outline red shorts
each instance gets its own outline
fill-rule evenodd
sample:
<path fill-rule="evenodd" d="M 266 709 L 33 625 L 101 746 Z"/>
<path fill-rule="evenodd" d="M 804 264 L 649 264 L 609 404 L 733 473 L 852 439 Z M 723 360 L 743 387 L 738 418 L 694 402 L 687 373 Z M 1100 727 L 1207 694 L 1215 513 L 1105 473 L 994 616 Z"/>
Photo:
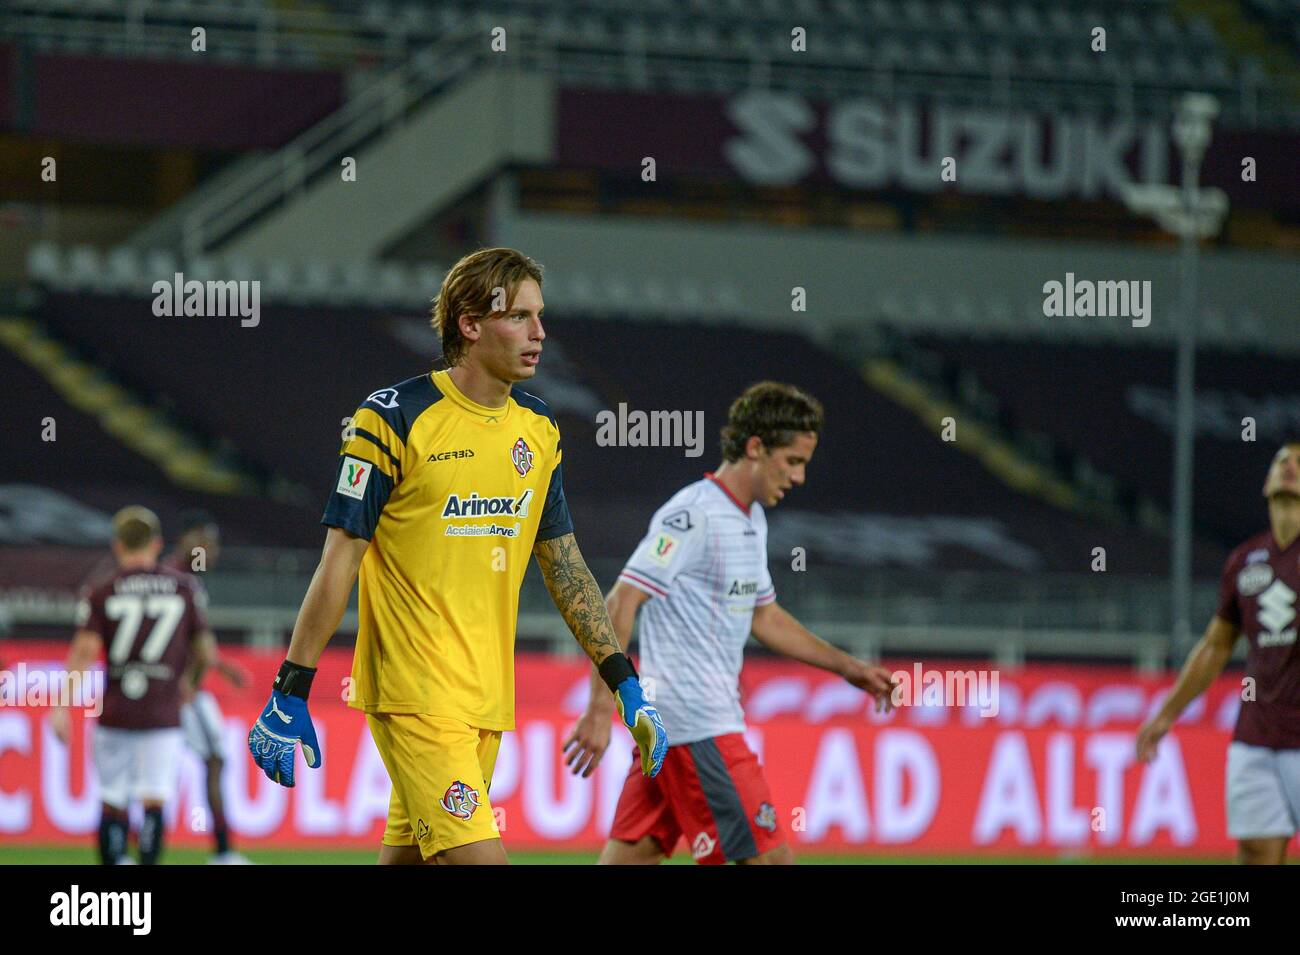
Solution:
<path fill-rule="evenodd" d="M 742 735 L 737 733 L 669 747 L 661 772 L 654 779 L 643 776 L 635 754 L 616 809 L 610 837 L 634 843 L 649 835 L 655 839 L 666 855 L 671 855 L 678 840 L 684 835 L 697 863 L 716 864 L 754 857 L 785 844 L 766 779 L 754 753 L 749 749 Z"/>

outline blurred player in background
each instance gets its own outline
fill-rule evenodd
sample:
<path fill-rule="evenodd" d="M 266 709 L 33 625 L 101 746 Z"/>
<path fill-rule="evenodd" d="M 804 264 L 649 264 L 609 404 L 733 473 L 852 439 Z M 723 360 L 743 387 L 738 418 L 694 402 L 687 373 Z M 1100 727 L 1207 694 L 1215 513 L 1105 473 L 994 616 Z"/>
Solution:
<path fill-rule="evenodd" d="M 1226 764 L 1228 834 L 1239 841 L 1239 861 L 1246 864 L 1284 864 L 1288 844 L 1300 826 L 1300 658 L 1297 654 L 1296 601 L 1300 585 L 1300 441 L 1288 441 L 1278 450 L 1268 471 L 1262 492 L 1268 503 L 1270 530 L 1247 539 L 1229 555 L 1221 578 L 1218 609 L 1159 711 L 1141 727 L 1137 739 L 1137 757 L 1147 763 L 1155 757 L 1158 744 L 1191 701 L 1204 691 L 1222 671 L 1243 631 L 1249 642 L 1242 701 Z"/>
<path fill-rule="evenodd" d="M 649 528 L 606 600 L 620 645 L 628 646 L 639 607 L 644 604 L 639 632 L 644 679 L 672 740 L 661 776 L 652 780 L 631 772 L 624 784 L 610 835 L 599 861 L 606 864 L 656 863 L 669 856 L 684 834 L 698 863 L 792 863 L 762 768 L 743 738 L 745 727 L 738 686 L 744 646 L 751 633 L 770 650 L 840 675 L 876 698 L 878 707 L 889 708 L 892 685 L 889 670 L 856 659 L 819 639 L 777 604 L 767 564 L 767 527 L 764 508 L 776 505 L 791 487 L 802 485 L 824 421 L 820 402 L 791 385 L 763 381 L 748 388 L 731 406 L 722 437 L 723 465 L 675 494 L 652 517 Z M 613 700 L 594 678 L 587 710 L 565 742 L 566 762 L 586 777 L 595 769 L 608 745 Z"/>
<path fill-rule="evenodd" d="M 107 672 L 102 713 L 94 730 L 94 757 L 103 806 L 98 841 L 101 862 L 114 865 L 126 859 L 129 805 L 136 798 L 143 803 L 144 817 L 138 838 L 139 863 L 156 864 L 163 846 L 163 806 L 172 795 L 181 736 L 180 723 L 181 687 L 186 680 L 194 684 L 213 657 L 215 642 L 206 622 L 204 590 L 196 578 L 158 563 L 162 540 L 158 518 L 144 507 L 127 507 L 114 516 L 112 549 L 118 571 L 88 591 L 78 605 L 76 631 L 67 666 L 69 672 L 85 672 L 107 647 Z M 70 713 L 65 707 L 53 711 L 53 731 L 66 744 L 70 738 Z"/>
<path fill-rule="evenodd" d="M 599 669 L 641 751 L 642 772 L 658 773 L 667 741 L 656 710 L 644 702 L 632 663 L 619 649 L 598 587 L 578 550 L 563 489 L 560 433 L 544 402 L 513 386 L 534 376 L 543 344 L 541 266 L 513 249 L 483 249 L 459 260 L 444 279 L 433 314 L 449 370 L 429 372 L 371 394 L 351 419 L 323 522 L 329 527 L 322 560 L 308 589 L 270 702 L 249 734 L 250 751 L 269 778 L 293 786 L 295 744 L 301 740 L 308 766 L 320 766 L 320 754 L 305 703 L 317 661 L 344 614 L 353 585 L 360 575 L 359 622 L 349 704 L 362 709 L 393 786 L 380 863 L 506 863 L 488 792 L 502 732 L 514 728 L 514 647 L 520 587 L 532 553 L 554 602 L 580 645 Z"/>
<path fill-rule="evenodd" d="M 181 723 L 186 743 L 203 761 L 206 771 L 206 790 L 216 855 L 209 861 L 213 864 L 248 865 L 251 861 L 233 849 L 224 810 L 221 782 L 224 767 L 223 716 L 214 694 L 196 684 L 184 683 L 182 687 Z M 184 573 L 203 573 L 213 568 L 220 554 L 220 532 L 215 520 L 207 511 L 188 511 L 181 516 L 180 535 L 175 548 L 163 561 L 164 565 Z M 209 665 L 239 690 L 246 685 L 245 673 L 238 667 L 216 655 Z"/>

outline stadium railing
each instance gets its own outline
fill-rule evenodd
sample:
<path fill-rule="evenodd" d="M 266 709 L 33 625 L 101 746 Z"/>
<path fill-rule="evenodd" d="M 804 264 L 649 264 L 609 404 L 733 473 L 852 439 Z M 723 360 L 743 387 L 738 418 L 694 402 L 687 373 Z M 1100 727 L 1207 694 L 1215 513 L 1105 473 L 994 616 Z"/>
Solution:
<path fill-rule="evenodd" d="M 647 4 L 595 3 L 584 9 L 541 13 L 536 5 L 516 0 L 488 14 L 468 4 L 337 4 L 298 8 L 256 3 L 168 3 L 140 0 L 122 9 L 88 7 L 76 0 L 15 0 L 0 36 L 15 37 L 42 49 L 153 57 L 188 46 L 196 12 L 213 32 L 214 54 L 237 61 L 288 64 L 391 65 L 449 32 L 468 26 L 484 32 L 508 18 L 520 23 L 531 45 L 553 45 L 575 54 L 566 71 L 593 53 L 602 60 L 595 77 L 621 76 L 667 86 L 688 82 L 696 89 L 735 89 L 737 81 L 846 93 L 867 90 L 864 80 L 874 75 L 873 93 L 956 97 L 980 103 L 1012 97 L 1026 103 L 1048 90 L 1048 104 L 1059 107 L 1079 93 L 1107 105 L 1125 101 L 1133 108 L 1167 111 L 1170 88 L 1192 85 L 1237 93 L 1228 109 L 1254 119 L 1296 114 L 1283 84 L 1274 80 L 1247 56 L 1234 73 L 1222 39 L 1204 18 L 1193 16 L 1180 26 L 1170 3 L 1155 3 L 1146 9 L 1018 2 L 979 5 L 979 14 L 954 4 L 826 4 L 801 11 L 815 29 L 807 52 L 792 56 L 785 14 L 766 15 L 748 5 L 696 5 L 687 23 Z M 1100 69 L 1076 40 L 1088 37 L 1095 20 L 1109 25 L 1118 42 Z M 727 57 L 739 61 L 740 72 L 725 69 Z"/>
<path fill-rule="evenodd" d="M 933 573 L 892 569 L 828 567 L 797 573 L 773 566 L 777 598 L 817 634 L 858 654 L 891 656 L 914 654 L 984 657 L 1008 666 L 1032 658 L 1128 660 L 1140 668 L 1155 669 L 1167 664 L 1171 653 L 1168 586 L 1162 577 L 984 572 Z M 211 600 L 210 622 L 226 637 L 269 649 L 285 647 L 319 555 L 315 551 L 235 547 L 223 551 L 222 565 L 205 576 Z M 75 617 L 75 594 L 0 589 L 0 629 L 12 636 L 30 635 L 30 628 L 70 628 Z M 521 646 L 564 654 L 581 652 L 537 575 L 527 575 L 521 595 L 518 635 Z M 1213 580 L 1202 580 L 1194 590 L 1193 619 L 1208 620 L 1214 611 L 1216 592 Z M 603 588 L 613 585 L 622 562 L 591 560 L 592 571 Z M 355 600 L 339 628 L 346 644 L 355 633 L 357 624 Z"/>

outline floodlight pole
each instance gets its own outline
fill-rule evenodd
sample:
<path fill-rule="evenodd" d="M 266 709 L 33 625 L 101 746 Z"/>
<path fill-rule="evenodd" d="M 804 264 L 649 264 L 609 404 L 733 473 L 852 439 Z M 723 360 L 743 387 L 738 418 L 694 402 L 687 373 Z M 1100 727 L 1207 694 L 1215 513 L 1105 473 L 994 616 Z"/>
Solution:
<path fill-rule="evenodd" d="M 1195 432 L 1194 405 L 1194 387 L 1196 332 L 1196 290 L 1198 246 L 1191 223 L 1187 223 L 1181 231 L 1181 277 L 1175 389 L 1175 447 L 1174 451 L 1171 556 L 1172 639 L 1175 652 L 1181 654 L 1191 641 L 1190 607 L 1191 579 L 1193 464 Z M 1190 192 L 1194 193 L 1199 159 L 1193 160 L 1184 152 L 1183 163 L 1183 191 L 1185 203 Z"/>
<path fill-rule="evenodd" d="M 1219 111 L 1217 101 L 1207 94 L 1186 94 L 1178 103 L 1172 132 L 1182 158 L 1182 188 L 1155 184 L 1132 184 L 1125 189 L 1124 199 L 1131 211 L 1153 216 L 1165 230 L 1179 237 L 1181 282 L 1177 315 L 1171 533 L 1171 650 L 1181 657 L 1191 643 L 1190 609 L 1191 587 L 1193 456 L 1195 433 L 1194 382 L 1197 312 L 1198 239 L 1217 234 L 1227 210 L 1227 196 L 1216 188 L 1201 190 L 1197 185 L 1202 161 L 1211 136 L 1211 123 Z"/>
<path fill-rule="evenodd" d="M 1198 179 L 1201 165 L 1211 135 L 1211 121 L 1217 113 L 1217 103 L 1209 96 L 1190 94 L 1182 99 L 1178 107 L 1173 128 L 1173 137 L 1182 155 L 1182 214 L 1178 221 L 1181 247 L 1181 280 L 1177 338 L 1175 436 L 1171 548 L 1172 645 L 1176 654 L 1182 655 L 1191 643 L 1190 605 L 1192 586 L 1192 520 L 1193 466 L 1195 431 L 1194 398 L 1194 378 L 1197 323 L 1197 290 L 1198 240 L 1200 232 Z"/>

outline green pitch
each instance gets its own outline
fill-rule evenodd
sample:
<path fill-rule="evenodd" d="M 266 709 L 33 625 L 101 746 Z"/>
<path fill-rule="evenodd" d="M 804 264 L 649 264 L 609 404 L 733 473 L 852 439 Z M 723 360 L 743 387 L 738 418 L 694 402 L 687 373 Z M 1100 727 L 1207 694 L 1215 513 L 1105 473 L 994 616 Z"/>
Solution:
<path fill-rule="evenodd" d="M 862 855 L 796 854 L 799 864 L 1092 864 L 1102 863 L 1181 864 L 1230 863 L 1232 859 L 1224 857 L 1185 858 L 1149 857 L 1141 858 L 1093 856 L 1049 857 L 1038 856 L 877 854 Z M 378 850 L 325 849 L 273 849 L 252 848 L 241 851 L 256 863 L 267 865 L 374 865 Z M 51 846 L 0 846 L 0 865 L 97 864 L 97 857 L 92 845 L 83 847 Z M 509 852 L 511 863 L 529 865 L 572 865 L 593 864 L 597 858 L 595 852 L 529 852 L 520 850 Z M 211 854 L 203 849 L 171 848 L 164 851 L 163 864 L 204 864 Z M 688 855 L 680 853 L 667 864 L 692 864 Z"/>

